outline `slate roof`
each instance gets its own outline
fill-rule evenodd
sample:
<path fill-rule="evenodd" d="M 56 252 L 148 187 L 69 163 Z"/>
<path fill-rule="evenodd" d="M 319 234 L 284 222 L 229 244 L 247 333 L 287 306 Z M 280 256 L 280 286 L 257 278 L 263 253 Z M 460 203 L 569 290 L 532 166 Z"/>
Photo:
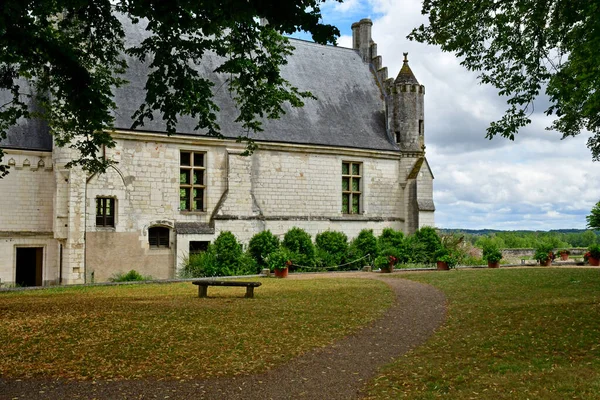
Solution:
<path fill-rule="evenodd" d="M 307 99 L 301 108 L 284 107 L 286 114 L 277 120 L 266 120 L 263 125 L 264 131 L 249 135 L 255 140 L 385 150 L 400 150 L 386 132 L 384 101 L 373 74 L 355 50 L 331 46 L 324 46 L 300 40 L 289 39 L 295 50 L 287 59 L 288 64 L 282 67 L 282 76 L 302 91 L 310 91 L 318 100 Z M 223 135 L 227 137 L 237 137 L 246 133 L 239 124 L 233 122 L 238 114 L 225 83 L 226 76 L 212 72 L 223 61 L 218 56 L 206 53 L 198 70 L 216 84 L 213 89 L 215 102 L 221 110 L 217 117 Z M 147 66 L 131 58 L 127 58 L 129 67 L 124 77 L 130 83 L 115 92 L 117 108 L 115 127 L 122 129 L 130 129 L 132 122 L 131 117 L 144 97 L 143 90 L 148 72 Z M 141 24 L 134 25 L 124 21 L 128 45 L 140 43 L 146 34 Z M 196 123 L 191 117 L 179 118 L 177 133 L 196 135 L 204 134 L 194 130 Z M 153 121 L 147 121 L 144 126 L 136 129 L 142 131 L 165 132 L 165 125 L 157 114 Z"/>
<path fill-rule="evenodd" d="M 418 199 L 417 202 L 418 210 L 421 211 L 435 211 L 435 206 L 433 200 L 427 199 Z"/>
<path fill-rule="evenodd" d="M 18 124 L 10 128 L 7 133 L 7 138 L 0 141 L 0 147 L 7 148 L 48 151 L 52 151 L 52 138 L 49 132 L 48 126 L 44 120 L 36 119 L 21 119 Z M 7 91 L 0 91 L 0 104 L 4 104 L 12 100 L 12 95 Z M 31 93 L 31 86 L 25 81 L 19 82 L 21 92 L 26 93 Z M 30 111 L 36 110 L 37 106 L 33 99 L 25 99 L 28 103 Z"/>
<path fill-rule="evenodd" d="M 210 225 L 206 223 L 192 222 L 175 222 L 175 231 L 179 234 L 214 234 L 214 228 L 210 226 Z"/>
<path fill-rule="evenodd" d="M 291 44 L 297 49 L 287 58 L 288 64 L 282 67 L 282 76 L 302 91 L 310 91 L 318 100 L 306 99 L 304 107 L 296 108 L 284 105 L 285 114 L 278 120 L 264 120 L 263 131 L 249 134 L 254 140 L 262 141 L 399 151 L 398 146 L 387 132 L 383 97 L 368 64 L 364 63 L 356 50 L 331 46 L 325 46 L 300 40 L 290 39 Z M 115 91 L 114 97 L 117 108 L 115 112 L 115 129 L 131 130 L 132 116 L 145 96 L 144 88 L 148 71 L 147 65 L 125 55 L 129 68 L 123 77 L 130 82 Z M 236 138 L 247 133 L 234 121 L 238 113 L 225 84 L 226 76 L 212 72 L 223 61 L 215 54 L 206 54 L 198 70 L 215 83 L 213 90 L 215 102 L 221 110 L 216 116 L 224 137 Z M 11 128 L 8 139 L 0 142 L 0 146 L 22 148 L 52 150 L 52 144 L 47 125 L 42 121 L 24 121 L 17 126 Z M 122 18 L 128 46 L 139 44 L 147 34 L 142 24 L 133 24 L 126 18 Z M 176 129 L 179 134 L 202 135 L 205 133 L 195 131 L 196 122 L 190 117 L 180 117 Z M 144 126 L 138 127 L 137 131 L 166 132 L 166 126 L 157 113 L 153 121 L 146 121 Z"/>

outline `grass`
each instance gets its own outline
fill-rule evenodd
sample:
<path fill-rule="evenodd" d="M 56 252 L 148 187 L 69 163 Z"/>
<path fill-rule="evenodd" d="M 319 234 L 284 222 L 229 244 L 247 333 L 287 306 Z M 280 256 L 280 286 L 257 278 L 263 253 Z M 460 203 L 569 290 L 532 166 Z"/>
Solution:
<path fill-rule="evenodd" d="M 434 285 L 444 291 L 448 299 L 448 320 L 427 343 L 386 368 L 368 387 L 368 399 L 432 399 L 437 398 L 460 399 L 551 399 L 600 398 L 600 272 L 590 269 L 546 269 L 459 270 L 446 273 L 406 274 L 401 277 Z"/>
<path fill-rule="evenodd" d="M 392 302 L 393 294 L 385 284 L 376 281 L 351 279 L 291 280 L 262 279 L 263 285 L 255 290 L 255 299 L 243 299 L 245 288 L 209 288 L 209 299 L 197 299 L 197 288 L 190 283 L 154 285 L 150 284 L 102 287 L 60 288 L 41 291 L 0 293 L 0 375 L 4 378 L 123 379 L 145 378 L 164 379 L 185 379 L 259 372 L 280 364 L 313 348 L 327 345 L 379 317 Z"/>

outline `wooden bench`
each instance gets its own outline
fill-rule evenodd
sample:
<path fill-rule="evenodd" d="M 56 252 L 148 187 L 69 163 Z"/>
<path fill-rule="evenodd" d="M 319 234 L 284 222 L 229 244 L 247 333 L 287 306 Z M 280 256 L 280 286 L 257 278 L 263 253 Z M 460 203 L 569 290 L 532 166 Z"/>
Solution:
<path fill-rule="evenodd" d="M 195 285 L 198 285 L 198 297 L 202 298 L 207 296 L 207 292 L 208 286 L 223 286 L 242 287 L 246 287 L 246 291 L 245 298 L 254 298 L 254 288 L 263 285 L 259 282 L 250 282 L 228 281 L 202 280 L 204 281 L 195 281 L 191 282 Z"/>

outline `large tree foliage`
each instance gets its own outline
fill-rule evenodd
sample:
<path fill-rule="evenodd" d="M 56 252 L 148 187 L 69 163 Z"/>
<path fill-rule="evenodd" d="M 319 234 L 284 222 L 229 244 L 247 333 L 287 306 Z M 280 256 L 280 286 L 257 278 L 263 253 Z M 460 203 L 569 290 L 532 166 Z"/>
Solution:
<path fill-rule="evenodd" d="M 598 202 L 592 209 L 590 215 L 586 216 L 587 223 L 587 227 L 592 229 L 599 230 L 600 230 L 600 202 Z"/>
<path fill-rule="evenodd" d="M 150 63 L 151 72 L 146 83 L 146 95 L 134 116 L 134 129 L 158 113 L 166 123 L 168 133 L 174 133 L 178 116 L 189 115 L 196 119 L 198 128 L 212 135 L 220 135 L 216 117 L 219 108 L 212 100 L 213 83 L 200 75 L 192 64 L 201 64 L 204 53 L 212 52 L 226 59 L 215 71 L 229 75 L 229 87 L 240 111 L 236 120 L 248 131 L 261 130 L 260 117 L 276 118 L 281 115 L 284 101 L 298 107 L 310 94 L 292 86 L 280 76 L 280 67 L 293 48 L 282 35 L 301 30 L 310 32 L 317 43 L 334 43 L 339 31 L 334 26 L 319 24 L 321 0 L 182 0 L 176 1 L 146 0 L 4 0 L 0 3 L 0 90 L 9 96 L 0 105 L 0 140 L 6 137 L 7 130 L 21 118 L 43 117 L 47 120 L 57 143 L 78 149 L 80 157 L 72 162 L 90 171 L 103 171 L 110 161 L 97 156 L 99 147 L 115 145 L 109 133 L 113 119 L 111 112 L 115 105 L 112 99 L 112 90 L 125 82 L 118 76 L 127 68 L 122 55 L 126 54 Z M 148 37 L 140 44 L 126 49 L 122 18 L 147 25 Z M 42 111 L 32 111 L 27 105 L 34 96 Z M 25 81 L 33 84 L 33 90 L 25 91 Z M 268 24 L 261 24 L 258 18 L 267 18 Z"/>
<path fill-rule="evenodd" d="M 455 53 L 462 58 L 462 65 L 471 70 L 480 72 L 479 79 L 498 88 L 500 94 L 508 96 L 508 109 L 501 119 L 491 123 L 486 135 L 490 139 L 499 134 L 512 140 L 520 128 L 530 123 L 535 99 L 544 88 L 551 104 L 545 113 L 557 117 L 549 128 L 563 133 L 563 138 L 576 135 L 586 129 L 594 134 L 587 142 L 594 160 L 600 161 L 600 45 L 600 2 L 590 0 L 424 0 L 422 12 L 429 15 L 429 26 L 422 25 L 410 34 L 409 38 L 431 44 L 441 45 L 442 50 Z"/>

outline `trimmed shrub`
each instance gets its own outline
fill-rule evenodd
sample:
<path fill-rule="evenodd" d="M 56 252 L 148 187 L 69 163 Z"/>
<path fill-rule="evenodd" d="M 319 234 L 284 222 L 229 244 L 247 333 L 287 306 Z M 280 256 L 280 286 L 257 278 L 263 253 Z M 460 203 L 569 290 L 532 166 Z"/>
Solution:
<path fill-rule="evenodd" d="M 260 273 L 261 268 L 250 254 L 246 252 L 241 255 L 240 261 L 237 267 L 232 275 L 249 275 L 256 274 Z"/>
<path fill-rule="evenodd" d="M 248 252 L 256 262 L 259 267 L 267 267 L 268 263 L 267 258 L 268 260 L 269 255 L 279 249 L 280 243 L 279 239 L 268 230 L 256 234 L 251 239 L 248 246 Z"/>
<path fill-rule="evenodd" d="M 352 268 L 359 268 L 363 265 L 367 265 L 376 258 L 378 251 L 377 240 L 373 233 L 373 229 L 363 229 L 356 238 L 353 239 L 350 244 L 348 253 L 349 257 L 348 256 L 349 261 L 359 260 L 367 255 L 367 254 L 371 256 L 370 260 L 365 259 L 360 261 L 360 263 L 352 264 Z"/>
<path fill-rule="evenodd" d="M 227 231 L 222 231 L 213 244 L 210 244 L 206 252 L 192 255 L 184 262 L 184 266 L 180 272 L 179 276 L 183 278 L 205 277 L 218 276 L 233 276 L 254 274 L 258 272 L 259 268 L 256 262 L 250 255 L 243 252 L 242 247 L 232 233 Z"/>
<path fill-rule="evenodd" d="M 378 239 L 378 243 L 379 249 L 383 249 L 389 247 L 399 249 L 403 246 L 404 238 L 404 233 L 401 231 L 397 231 L 391 228 L 385 228 L 382 232 Z"/>
<path fill-rule="evenodd" d="M 215 241 L 213 247 L 217 265 L 222 269 L 235 269 L 239 263 L 243 254 L 242 247 L 232 233 L 228 231 L 222 231 Z"/>
<path fill-rule="evenodd" d="M 407 250 L 410 255 L 411 261 L 417 263 L 433 264 L 435 261 L 436 252 L 442 248 L 441 240 L 435 229 L 431 227 L 423 227 L 410 236 L 407 242 Z"/>
<path fill-rule="evenodd" d="M 342 264 L 346 259 L 348 248 L 348 244 L 347 237 L 344 233 L 335 231 L 326 231 L 316 235 L 315 240 L 316 244 L 318 264 L 321 266 L 326 267 L 336 266 Z"/>
<path fill-rule="evenodd" d="M 315 263 L 315 249 L 310 236 L 307 232 L 300 228 L 294 227 L 285 234 L 282 244 L 291 254 L 292 262 L 297 265 L 302 266 L 313 267 Z"/>
<path fill-rule="evenodd" d="M 220 275 L 214 251 L 211 244 L 206 251 L 198 254 L 193 254 L 184 260 L 184 265 L 179 274 L 179 278 L 184 278 L 211 277 Z"/>
<path fill-rule="evenodd" d="M 389 261 L 392 256 L 395 260 L 394 265 L 399 263 L 401 260 L 402 255 L 403 257 L 403 253 L 400 249 L 392 247 L 387 247 L 383 249 L 380 249 L 379 254 L 381 256 L 385 256 Z"/>
<path fill-rule="evenodd" d="M 109 277 L 109 281 L 114 282 L 123 282 L 140 281 L 153 280 L 152 276 L 144 276 L 134 270 L 130 270 L 129 272 L 125 273 L 120 273 L 114 274 L 110 279 Z"/>
<path fill-rule="evenodd" d="M 377 241 L 379 251 L 379 255 L 389 256 L 393 256 L 397 259 L 398 263 L 403 263 L 408 262 L 410 258 L 406 251 L 406 247 L 404 233 L 401 231 L 397 231 L 391 228 L 385 228 L 382 232 Z"/>
<path fill-rule="evenodd" d="M 408 260 L 407 261 L 408 263 L 423 264 L 431 264 L 426 262 L 427 256 L 425 247 L 424 243 L 418 241 L 414 236 L 411 235 L 405 238 L 404 244 Z"/>

